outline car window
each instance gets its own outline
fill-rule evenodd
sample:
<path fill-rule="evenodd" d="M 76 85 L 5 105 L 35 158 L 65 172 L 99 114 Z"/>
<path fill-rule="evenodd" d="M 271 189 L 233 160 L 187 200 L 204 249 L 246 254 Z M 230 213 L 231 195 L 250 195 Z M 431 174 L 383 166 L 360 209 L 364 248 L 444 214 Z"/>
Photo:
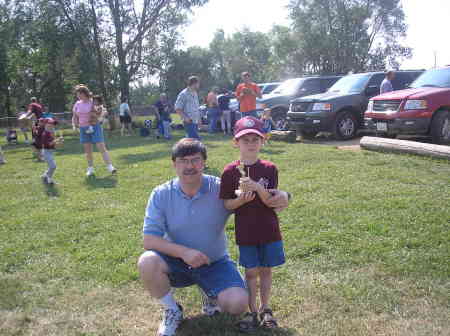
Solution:
<path fill-rule="evenodd" d="M 411 86 L 412 88 L 427 87 L 433 87 L 450 88 L 450 66 L 449 68 L 439 69 L 432 69 L 425 72 L 412 83 Z"/>
<path fill-rule="evenodd" d="M 318 79 L 309 79 L 304 82 L 303 85 L 301 85 L 299 92 L 300 94 L 304 93 L 313 94 L 319 93 L 321 92 L 320 79 L 316 78 Z"/>
<path fill-rule="evenodd" d="M 324 78 L 320 79 L 321 85 L 321 91 L 324 92 L 325 92 L 341 78 L 335 77 L 337 78 Z"/>
<path fill-rule="evenodd" d="M 353 75 L 349 75 L 342 78 L 337 81 L 328 91 L 333 92 L 344 94 L 353 93 L 358 93 L 362 92 L 365 88 L 371 76 L 370 74 L 355 74 Z"/>
<path fill-rule="evenodd" d="M 271 92 L 278 87 L 278 84 L 269 84 L 271 85 L 266 85 L 264 88 L 263 92 L 261 93 L 266 94 L 267 94 Z"/>
<path fill-rule="evenodd" d="M 396 73 L 396 75 L 393 81 L 392 82 L 394 89 L 395 90 L 401 90 L 407 88 L 413 81 L 413 77 L 412 73 L 403 73 L 399 72 L 401 73 Z"/>
<path fill-rule="evenodd" d="M 369 81 L 368 86 L 369 87 L 378 87 L 378 89 L 381 85 L 381 84 L 385 77 L 385 74 L 374 74 Z"/>
<path fill-rule="evenodd" d="M 295 78 L 297 79 L 291 79 L 284 82 L 272 92 L 273 94 L 288 95 L 294 95 L 302 85 L 304 79 L 300 78 Z"/>

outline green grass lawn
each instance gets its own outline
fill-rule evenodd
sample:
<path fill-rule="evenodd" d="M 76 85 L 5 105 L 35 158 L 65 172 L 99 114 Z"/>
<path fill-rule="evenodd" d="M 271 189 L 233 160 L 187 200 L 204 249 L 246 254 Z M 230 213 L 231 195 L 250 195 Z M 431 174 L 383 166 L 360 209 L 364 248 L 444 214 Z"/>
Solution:
<path fill-rule="evenodd" d="M 262 157 L 273 161 L 280 167 L 280 189 L 289 191 L 295 196 L 291 206 L 280 215 L 288 262 L 275 273 L 273 306 L 282 328 L 273 335 L 450 335 L 450 162 L 417 157 L 369 152 L 342 151 L 328 146 L 273 142 L 263 150 Z M 0 335 L 154 335 L 161 316 L 159 305 L 145 294 L 139 282 L 135 264 L 142 250 L 141 233 L 144 211 L 151 189 L 174 176 L 169 153 L 173 142 L 137 137 L 121 138 L 116 133 L 107 139 L 114 163 L 120 169 L 117 177 L 110 176 L 96 153 L 97 176 L 92 179 L 85 178 L 85 160 L 77 139 L 67 134 L 65 145 L 56 153 L 57 169 L 55 179 L 58 183 L 55 187 L 44 186 L 39 177 L 45 169 L 45 164 L 34 162 L 29 147 L 21 146 L 3 146 L 8 163 L 0 168 Z M 185 307 L 187 318 L 178 335 L 238 335 L 229 316 L 210 318 L 200 317 L 199 294 L 195 288 L 177 291 L 177 296 Z M 209 149 L 209 174 L 219 175 L 224 165 L 238 157 L 229 140 L 219 135 L 204 137 Z M 227 229 L 230 239 L 230 253 L 236 258 L 232 218 Z M 258 330 L 257 335 L 272 334 Z"/>

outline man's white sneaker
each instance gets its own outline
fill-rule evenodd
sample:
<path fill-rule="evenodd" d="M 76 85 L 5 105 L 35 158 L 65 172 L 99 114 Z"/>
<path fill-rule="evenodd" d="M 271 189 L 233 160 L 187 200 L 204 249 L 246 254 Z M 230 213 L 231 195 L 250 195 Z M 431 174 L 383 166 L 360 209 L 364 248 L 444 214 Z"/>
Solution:
<path fill-rule="evenodd" d="M 94 168 L 92 167 L 88 167 L 87 169 L 86 176 L 87 176 L 89 177 L 94 175 Z"/>
<path fill-rule="evenodd" d="M 47 178 L 47 184 L 54 185 L 54 180 L 52 178 L 48 177 Z"/>
<path fill-rule="evenodd" d="M 203 291 L 204 290 L 199 290 L 201 291 L 202 299 L 202 313 L 207 316 L 213 316 L 217 314 L 221 313 L 221 309 L 217 303 L 217 299 L 208 297 Z"/>
<path fill-rule="evenodd" d="M 160 324 L 158 331 L 158 336 L 171 336 L 175 335 L 176 331 L 178 328 L 183 319 L 183 309 L 179 304 L 178 306 L 179 309 L 175 310 L 171 309 L 167 309 L 165 310 L 163 319 L 161 323 Z"/>

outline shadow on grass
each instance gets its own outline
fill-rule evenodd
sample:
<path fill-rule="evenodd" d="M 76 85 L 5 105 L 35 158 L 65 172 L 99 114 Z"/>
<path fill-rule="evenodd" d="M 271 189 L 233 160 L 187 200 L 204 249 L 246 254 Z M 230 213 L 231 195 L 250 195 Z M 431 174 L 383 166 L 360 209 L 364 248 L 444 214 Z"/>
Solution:
<path fill-rule="evenodd" d="M 221 314 L 213 317 L 209 317 L 202 315 L 194 316 L 183 321 L 183 322 L 177 331 L 177 335 L 182 336 L 209 336 L 213 335 L 222 336 L 227 336 L 242 335 L 236 326 L 238 320 L 237 318 L 227 314 Z M 290 336 L 297 335 L 296 331 L 292 329 L 279 328 L 270 330 L 266 330 L 262 328 L 252 333 L 254 335 L 267 335 Z"/>
<path fill-rule="evenodd" d="M 92 190 L 93 189 L 106 189 L 115 188 L 117 185 L 117 177 L 115 176 L 109 176 L 101 178 L 97 178 L 94 174 L 93 176 L 87 177 L 86 176 L 85 183 L 88 187 L 88 189 Z"/>

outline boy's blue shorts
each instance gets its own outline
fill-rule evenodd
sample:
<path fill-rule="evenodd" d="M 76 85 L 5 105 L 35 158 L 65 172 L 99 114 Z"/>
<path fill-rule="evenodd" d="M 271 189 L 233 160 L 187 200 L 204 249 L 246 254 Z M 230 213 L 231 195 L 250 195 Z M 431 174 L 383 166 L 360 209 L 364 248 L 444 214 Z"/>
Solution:
<path fill-rule="evenodd" d="M 240 252 L 239 261 L 240 265 L 247 269 L 259 267 L 274 267 L 279 266 L 285 263 L 285 257 L 283 245 L 283 241 L 279 241 L 275 242 L 261 245 L 240 245 L 239 248 Z"/>
<path fill-rule="evenodd" d="M 176 258 L 154 251 L 148 251 L 144 253 L 154 253 L 160 256 L 167 264 L 169 268 L 169 279 L 172 287 L 177 288 L 182 288 L 197 285 L 205 292 L 208 297 L 216 298 L 223 291 L 227 289 L 236 287 L 246 289 L 245 283 L 234 262 L 227 256 L 224 257 L 210 264 L 195 269 L 191 268 L 181 259 Z"/>
<path fill-rule="evenodd" d="M 80 128 L 80 143 L 83 144 L 89 143 L 93 144 L 105 142 L 104 141 L 103 129 L 100 123 L 97 123 L 94 127 L 93 125 L 94 131 L 92 134 L 87 134 L 86 131 L 87 130 L 89 126 L 81 127 Z"/>

